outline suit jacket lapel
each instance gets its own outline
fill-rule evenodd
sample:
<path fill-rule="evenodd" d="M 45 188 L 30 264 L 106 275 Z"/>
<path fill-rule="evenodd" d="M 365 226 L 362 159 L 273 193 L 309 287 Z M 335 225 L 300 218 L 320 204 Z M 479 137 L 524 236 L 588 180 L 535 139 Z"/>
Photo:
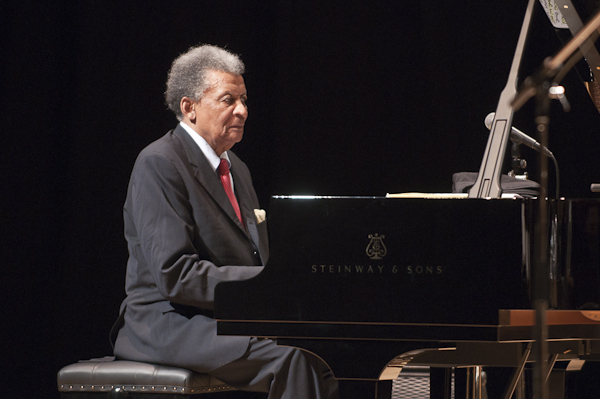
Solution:
<path fill-rule="evenodd" d="M 223 188 L 221 181 L 204 155 L 199 147 L 184 129 L 178 124 L 173 133 L 181 142 L 188 158 L 188 162 L 195 167 L 195 177 L 199 182 L 219 205 L 222 209 L 236 224 L 248 236 L 247 230 L 241 224 Z M 234 180 L 236 195 L 238 188 L 238 183 L 234 175 Z M 247 211 L 242 210 L 242 215 L 244 218 Z M 242 204 L 240 202 L 240 208 L 242 209 Z"/>
<path fill-rule="evenodd" d="M 268 253 L 268 239 L 265 234 L 261 237 L 259 224 L 257 225 L 256 217 L 254 213 L 253 190 L 250 179 L 239 174 L 240 167 L 235 166 L 242 162 L 235 155 L 230 152 L 231 167 L 231 171 L 233 178 L 235 187 L 235 191 L 247 231 L 255 247 L 258 251 L 263 265 L 266 264 Z M 266 230 L 261 231 L 266 232 Z"/>

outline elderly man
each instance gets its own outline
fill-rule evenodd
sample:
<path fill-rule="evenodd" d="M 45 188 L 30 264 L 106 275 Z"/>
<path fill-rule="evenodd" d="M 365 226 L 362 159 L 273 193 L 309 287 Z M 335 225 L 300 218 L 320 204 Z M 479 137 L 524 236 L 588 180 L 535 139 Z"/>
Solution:
<path fill-rule="evenodd" d="M 243 78 L 244 66 L 238 57 L 218 47 L 204 45 L 191 49 L 173 62 L 167 82 L 166 101 L 180 122 L 176 128 L 141 151 L 133 168 L 124 209 L 125 234 L 129 252 L 126 280 L 126 298 L 122 304 L 120 318 L 116 325 L 115 357 L 125 359 L 177 366 L 211 374 L 225 382 L 243 390 L 269 392 L 269 398 L 337 398 L 337 384 L 324 364 L 314 356 L 294 348 L 278 347 L 272 340 L 218 335 L 212 314 L 215 286 L 222 281 L 247 279 L 260 273 L 268 257 L 266 222 L 257 220 L 255 213 L 259 206 L 248 168 L 230 149 L 242 139 L 248 112 L 246 104 L 247 94 Z"/>

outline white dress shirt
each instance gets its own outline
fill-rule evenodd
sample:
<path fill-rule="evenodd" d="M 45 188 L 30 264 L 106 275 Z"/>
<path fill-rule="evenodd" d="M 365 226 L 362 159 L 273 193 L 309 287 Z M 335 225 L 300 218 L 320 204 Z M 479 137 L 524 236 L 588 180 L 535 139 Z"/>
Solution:
<path fill-rule="evenodd" d="M 220 157 L 216 154 L 213 148 L 209 145 L 205 139 L 196 132 L 190 126 L 183 122 L 180 122 L 180 124 L 196 143 L 199 147 L 211 165 L 214 171 L 218 174 L 217 168 L 219 167 L 221 159 L 227 160 L 229 168 L 231 167 L 231 163 L 225 150 Z M 230 179 L 232 187 L 235 193 L 233 178 L 230 171 Z"/>

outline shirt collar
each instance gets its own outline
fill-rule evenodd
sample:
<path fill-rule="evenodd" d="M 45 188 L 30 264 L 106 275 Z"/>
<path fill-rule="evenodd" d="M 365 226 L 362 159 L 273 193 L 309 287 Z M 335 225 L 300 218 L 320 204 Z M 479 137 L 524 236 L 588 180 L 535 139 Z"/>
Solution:
<path fill-rule="evenodd" d="M 180 124 L 196 143 L 199 147 L 211 165 L 214 171 L 216 171 L 220 163 L 220 159 L 226 159 L 228 163 L 229 167 L 231 167 L 231 163 L 226 150 L 219 157 L 216 153 L 212 147 L 208 144 L 206 140 L 191 128 L 190 126 L 183 122 L 180 122 Z"/>

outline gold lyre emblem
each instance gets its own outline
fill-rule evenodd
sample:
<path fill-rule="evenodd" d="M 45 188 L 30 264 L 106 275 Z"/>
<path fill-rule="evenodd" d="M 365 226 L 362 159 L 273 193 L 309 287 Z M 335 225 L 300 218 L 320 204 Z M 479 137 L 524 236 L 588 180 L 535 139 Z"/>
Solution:
<path fill-rule="evenodd" d="M 370 241 L 366 249 L 366 253 L 369 258 L 375 260 L 382 259 L 387 253 L 387 249 L 383 241 L 384 235 L 380 236 L 377 232 L 376 234 L 369 234 L 368 237 Z"/>

